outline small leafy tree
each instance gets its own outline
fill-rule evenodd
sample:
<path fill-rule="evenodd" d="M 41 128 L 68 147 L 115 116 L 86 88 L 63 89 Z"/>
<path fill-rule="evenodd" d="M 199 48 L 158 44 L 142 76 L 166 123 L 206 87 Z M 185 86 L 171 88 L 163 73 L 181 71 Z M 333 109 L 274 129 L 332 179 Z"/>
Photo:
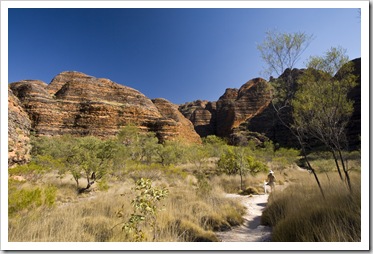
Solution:
<path fill-rule="evenodd" d="M 103 141 L 93 137 L 85 137 L 81 138 L 78 138 L 75 144 L 71 147 L 72 154 L 66 158 L 67 165 L 69 166 L 71 173 L 77 185 L 77 189 L 81 192 L 88 190 L 93 183 L 97 180 L 103 177 L 107 172 L 111 164 L 117 149 L 116 148 L 116 143 L 111 140 Z M 87 183 L 87 187 L 80 189 L 79 186 L 79 181 L 81 177 L 85 177 Z"/>
<path fill-rule="evenodd" d="M 188 147 L 187 148 L 188 157 L 188 161 L 194 164 L 197 169 L 200 170 L 206 165 L 206 160 L 209 156 L 209 154 L 205 146 L 198 144 L 194 144 L 196 145 L 191 145 Z"/>
<path fill-rule="evenodd" d="M 158 139 L 155 134 L 156 133 L 150 132 L 148 133 L 144 133 L 140 135 L 139 142 L 138 144 L 140 148 L 140 160 L 145 162 L 148 164 L 158 160 L 159 156 L 158 155 L 158 151 L 160 148 L 161 144 L 159 144 Z"/>
<path fill-rule="evenodd" d="M 214 135 L 210 135 L 202 139 L 205 149 L 209 154 L 210 157 L 220 157 L 227 145 L 227 142 L 225 141 L 221 138 Z"/>
<path fill-rule="evenodd" d="M 158 150 L 160 149 L 160 145 L 157 137 L 156 137 L 155 133 L 151 132 L 141 132 L 137 126 L 129 125 L 124 127 L 118 132 L 117 137 L 118 142 L 123 145 L 125 149 L 125 153 L 131 160 L 135 161 L 144 162 L 149 164 L 154 161 L 158 160 Z"/>
<path fill-rule="evenodd" d="M 240 182 L 241 190 L 245 189 L 244 188 L 243 183 L 243 177 L 248 174 L 254 175 L 262 171 L 264 172 L 269 170 L 267 166 L 248 154 L 247 150 L 243 147 L 229 147 L 226 152 L 226 153 L 222 155 L 218 162 L 218 168 L 224 173 L 231 175 L 236 174 L 240 174 Z"/>
<path fill-rule="evenodd" d="M 138 242 L 148 240 L 143 229 L 144 227 L 149 226 L 153 232 L 153 241 L 155 241 L 157 237 L 156 221 L 158 212 L 160 209 L 158 203 L 167 197 L 168 193 L 168 189 L 164 188 L 158 188 L 152 186 L 152 181 L 149 179 L 140 178 L 142 179 L 137 180 L 133 189 L 134 191 L 139 192 L 137 196 L 130 202 L 133 207 L 133 212 L 128 220 L 129 221 L 124 222 L 122 229 L 127 235 L 127 237 L 133 241 Z M 122 217 L 122 211 L 118 211 L 117 214 L 118 217 Z M 123 206 L 122 209 L 126 209 Z"/>
<path fill-rule="evenodd" d="M 180 142 L 176 141 L 165 141 L 162 145 L 161 144 L 157 150 L 160 162 L 163 166 L 166 166 L 179 163 L 186 161 L 187 156 L 185 156 L 186 154 L 186 149 L 185 145 Z"/>
<path fill-rule="evenodd" d="M 117 137 L 118 142 L 124 146 L 126 151 L 124 155 L 128 155 L 131 160 L 139 160 L 139 156 L 141 147 L 138 145 L 139 141 L 140 132 L 138 128 L 136 126 L 132 125 L 127 125 L 119 130 Z"/>
<path fill-rule="evenodd" d="M 222 154 L 218 162 L 218 168 L 220 171 L 221 172 L 229 175 L 233 175 L 238 173 L 239 167 L 236 154 L 235 155 L 233 147 L 229 147 L 224 154 Z"/>

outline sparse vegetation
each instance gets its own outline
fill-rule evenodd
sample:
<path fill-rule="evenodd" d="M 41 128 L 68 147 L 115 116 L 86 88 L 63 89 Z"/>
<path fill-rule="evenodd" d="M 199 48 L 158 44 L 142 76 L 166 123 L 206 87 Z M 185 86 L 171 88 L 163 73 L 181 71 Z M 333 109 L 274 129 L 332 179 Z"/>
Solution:
<path fill-rule="evenodd" d="M 360 212 L 360 190 L 351 194 L 345 185 L 334 184 L 340 180 L 337 172 L 330 173 L 328 177 L 324 174 L 320 174 L 320 179 L 325 187 L 325 200 L 320 198 L 320 193 L 312 191 L 315 187 L 315 183 L 309 180 L 310 174 L 303 174 L 299 175 L 294 183 L 287 187 L 286 191 L 273 193 L 270 198 L 267 208 L 263 211 L 262 224 L 273 226 L 273 241 L 290 242 L 298 241 L 302 242 L 339 241 L 361 241 L 360 230 L 361 221 Z M 360 175 L 355 172 L 352 178 L 355 186 L 359 189 L 360 183 Z"/>
<path fill-rule="evenodd" d="M 141 136 L 131 141 L 122 133 L 112 140 L 102 140 L 90 137 L 78 138 L 69 136 L 33 138 L 33 159 L 29 164 L 12 168 L 9 172 L 9 241 L 144 241 L 219 241 L 214 232 L 228 230 L 232 227 L 243 223 L 244 207 L 236 201 L 225 197 L 225 193 L 239 193 L 243 195 L 264 194 L 263 183 L 269 168 L 275 170 L 278 184 L 289 185 L 286 190 L 271 196 L 270 205 L 267 209 L 264 222 L 274 226 L 274 233 L 289 230 L 288 224 L 281 226 L 280 220 L 287 218 L 281 196 L 293 195 L 293 185 L 304 182 L 304 177 L 309 177 L 307 171 L 299 168 L 295 163 L 300 161 L 296 150 L 283 148 L 275 149 L 273 144 L 269 142 L 261 146 L 250 144 L 245 147 L 230 147 L 222 140 L 215 137 L 207 137 L 202 145 L 184 145 L 177 141 L 156 144 L 153 135 L 144 135 L 132 129 L 127 132 Z M 312 153 L 309 157 L 318 172 L 324 176 L 323 181 L 329 177 L 328 183 L 331 187 L 336 170 L 331 166 L 333 162 L 327 154 Z M 102 172 L 102 178 L 95 182 L 90 189 L 79 194 L 76 190 L 76 181 L 85 180 L 93 172 Z M 358 176 L 360 168 L 360 157 L 358 152 L 344 154 L 349 160 L 350 168 L 355 168 L 354 173 Z M 223 171 L 221 165 L 223 159 L 228 156 L 233 157 L 236 168 Z M 138 147 L 149 143 L 154 151 L 150 153 L 143 151 Z M 353 214 L 359 210 L 359 204 L 353 204 L 354 209 L 345 216 Z M 160 190 L 167 190 L 167 197 L 158 194 Z M 239 174 L 241 165 L 247 174 Z M 80 175 L 73 175 L 72 167 L 77 170 Z M 318 209 L 319 217 L 325 219 Z M 308 187 L 303 186 L 299 187 L 306 191 Z M 332 214 L 339 213 L 333 209 Z M 149 184 L 139 184 L 144 181 Z M 339 201 L 344 202 L 342 196 Z M 358 239 L 354 235 L 351 239 Z"/>
<path fill-rule="evenodd" d="M 152 186 L 152 180 L 142 178 L 136 181 L 135 186 L 132 190 L 139 191 L 138 195 L 130 202 L 134 210 L 127 222 L 125 222 L 121 229 L 126 233 L 127 238 L 137 242 L 142 241 L 146 241 L 147 238 L 142 228 L 149 225 L 153 233 L 153 241 L 157 240 L 157 231 L 158 231 L 156 222 L 158 211 L 162 210 L 158 207 L 158 203 L 168 196 L 168 189 L 164 188 L 158 188 Z M 124 206 L 122 209 L 117 212 L 117 217 L 122 217 Z"/>

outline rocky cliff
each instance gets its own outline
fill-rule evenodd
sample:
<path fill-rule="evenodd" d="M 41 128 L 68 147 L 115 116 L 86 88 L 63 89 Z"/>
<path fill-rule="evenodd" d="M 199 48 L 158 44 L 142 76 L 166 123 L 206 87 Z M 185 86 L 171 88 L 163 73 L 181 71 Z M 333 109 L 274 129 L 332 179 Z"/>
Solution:
<path fill-rule="evenodd" d="M 282 146 L 295 146 L 298 144 L 296 139 L 286 127 L 281 122 L 278 118 L 271 103 L 271 91 L 267 82 L 261 78 L 257 78 L 249 81 L 238 89 L 228 88 L 224 94 L 215 102 L 211 102 L 199 100 L 179 106 L 179 110 L 193 123 L 197 132 L 203 137 L 209 135 L 216 135 L 222 137 L 229 137 L 231 144 L 245 143 L 249 140 L 253 140 L 258 144 L 269 139 Z M 355 149 L 359 147 L 360 143 L 361 123 L 361 102 L 360 58 L 351 61 L 354 69 L 353 74 L 357 76 L 357 85 L 349 92 L 348 96 L 354 103 L 354 111 L 347 129 L 347 135 L 349 142 L 350 149 Z M 277 79 L 287 79 L 290 75 L 294 80 L 289 88 L 294 94 L 298 85 L 296 81 L 299 76 L 303 73 L 304 70 L 294 69 L 292 70 L 287 70 Z M 290 109 L 282 112 L 282 118 L 287 124 L 291 124 L 292 120 L 291 111 Z"/>
<path fill-rule="evenodd" d="M 352 73 L 357 77 L 357 84 L 348 94 L 348 98 L 353 101 L 354 110 L 349 123 L 347 127 L 347 135 L 349 142 L 349 149 L 360 149 L 361 139 L 361 82 L 361 58 L 358 58 L 353 60 L 352 59 L 353 69 Z"/>
<path fill-rule="evenodd" d="M 30 134 L 31 122 L 28 116 L 17 97 L 13 93 L 9 88 L 8 91 L 8 166 L 12 167 L 18 164 L 22 164 L 27 163 L 30 159 Z"/>
<path fill-rule="evenodd" d="M 28 142 L 29 130 L 33 131 L 38 135 L 56 135 L 69 134 L 82 136 L 87 135 L 93 135 L 105 138 L 114 136 L 122 126 L 134 124 L 144 131 L 153 131 L 161 141 L 179 139 L 190 142 L 201 143 L 200 137 L 211 135 L 230 138 L 232 143 L 240 143 L 253 140 L 259 143 L 269 139 L 283 146 L 296 144 L 294 138 L 289 131 L 278 120 L 271 104 L 271 89 L 269 83 L 263 79 L 257 78 L 250 80 L 238 89 L 228 88 L 218 101 L 212 102 L 200 100 L 177 106 L 164 99 L 157 99 L 151 100 L 135 89 L 121 85 L 107 79 L 97 78 L 78 72 L 64 72 L 59 74 L 48 84 L 35 80 L 25 80 L 9 84 L 9 157 L 11 163 L 27 161 L 29 148 Z M 350 147 L 354 149 L 359 147 L 360 143 L 361 123 L 361 103 L 360 58 L 352 61 L 354 68 L 354 73 L 358 78 L 358 84 L 349 92 L 349 98 L 354 101 L 354 112 L 347 130 Z M 291 73 L 293 77 L 301 75 L 302 70 L 293 69 Z M 285 118 L 289 124 L 292 118 L 290 110 Z M 290 69 L 278 78 L 286 78 Z M 296 89 L 297 85 L 295 81 L 291 89 Z"/>
<path fill-rule="evenodd" d="M 179 109 L 194 125 L 197 132 L 203 137 L 209 135 L 216 135 L 222 137 L 229 137 L 233 132 L 234 128 L 238 127 L 243 123 L 261 113 L 270 104 L 271 98 L 271 92 L 269 84 L 263 79 L 257 78 L 249 81 L 243 85 L 242 85 L 240 89 L 228 88 L 222 96 L 216 102 L 198 101 L 181 105 Z"/>
<path fill-rule="evenodd" d="M 194 127 L 192 123 L 182 115 L 180 111 L 178 110 L 178 106 L 164 99 L 154 99 L 153 102 L 163 117 L 163 118 L 157 120 L 157 127 L 155 130 L 161 142 L 167 140 L 171 140 L 180 139 L 184 141 L 195 143 L 201 143 L 201 139 L 199 135 L 194 131 Z"/>
<path fill-rule="evenodd" d="M 160 140 L 190 137 L 194 137 L 186 140 L 193 142 L 200 142 L 200 138 L 195 132 L 190 122 L 180 114 L 178 121 L 163 112 L 161 113 L 157 106 L 147 97 L 135 89 L 118 84 L 108 79 L 96 78 L 77 72 L 64 72 L 57 75 L 48 85 L 40 81 L 28 80 L 12 83 L 8 86 L 19 99 L 31 119 L 31 129 L 38 135 L 45 135 L 49 136 L 67 134 L 83 136 L 92 135 L 104 138 L 116 135 L 120 128 L 129 124 L 134 124 L 144 131 L 155 131 Z M 169 103 L 170 108 L 178 107 Z"/>

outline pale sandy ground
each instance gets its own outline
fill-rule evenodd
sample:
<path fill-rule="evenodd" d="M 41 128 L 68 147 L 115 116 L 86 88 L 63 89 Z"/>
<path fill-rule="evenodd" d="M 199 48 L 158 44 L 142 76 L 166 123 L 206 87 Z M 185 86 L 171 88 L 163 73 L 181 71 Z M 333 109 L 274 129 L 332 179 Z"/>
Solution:
<path fill-rule="evenodd" d="M 241 203 L 247 208 L 246 213 L 243 217 L 244 217 L 245 221 L 243 225 L 231 228 L 233 230 L 222 232 L 218 232 L 216 233 L 219 239 L 223 242 L 267 242 L 271 241 L 271 228 L 267 226 L 260 225 L 260 219 L 263 211 L 267 203 L 268 198 L 268 194 L 247 196 L 243 196 L 235 194 L 226 194 L 228 197 L 240 200 Z"/>

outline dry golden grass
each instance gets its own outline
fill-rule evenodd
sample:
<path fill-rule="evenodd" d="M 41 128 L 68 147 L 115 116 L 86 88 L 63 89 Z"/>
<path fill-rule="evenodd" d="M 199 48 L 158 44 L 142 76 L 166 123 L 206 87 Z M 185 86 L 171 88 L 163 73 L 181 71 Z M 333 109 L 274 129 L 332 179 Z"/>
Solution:
<path fill-rule="evenodd" d="M 211 177 L 211 184 L 218 186 L 224 191 L 228 193 L 241 193 L 240 176 L 238 175 L 222 175 L 218 176 Z M 250 175 L 244 176 L 243 186 L 245 190 L 253 190 L 252 194 L 263 194 L 264 190 L 263 186 L 264 182 L 267 178 L 267 173 L 261 172 L 254 176 Z M 293 180 L 297 173 L 299 173 L 292 169 L 288 169 L 281 172 L 275 172 L 276 180 L 276 185 L 283 185 L 287 182 Z M 288 171 L 292 172 L 293 177 L 288 177 Z M 301 174 L 302 172 L 298 172 Z"/>
<path fill-rule="evenodd" d="M 346 184 L 341 181 L 337 173 L 319 174 L 320 181 L 325 194 L 325 201 L 312 175 L 308 173 L 303 172 L 297 176 L 295 181 L 282 191 L 276 191 L 271 194 L 268 205 L 263 214 L 262 219 L 262 223 L 273 226 L 273 241 L 346 241 L 360 241 L 360 210 L 361 206 L 360 201 L 360 176 L 359 172 L 352 172 L 351 177 L 353 193 L 350 193 Z"/>
<path fill-rule="evenodd" d="M 121 228 L 133 211 L 130 201 L 134 198 L 135 194 L 131 188 L 135 185 L 132 178 L 136 179 L 141 176 L 154 176 L 155 169 L 148 172 L 139 170 L 136 175 L 130 174 L 125 181 L 118 178 L 108 180 L 110 187 L 107 191 L 100 191 L 95 188 L 89 193 L 77 196 L 75 188 L 74 181 L 67 176 L 60 180 L 48 173 L 43 180 L 55 185 L 58 189 L 55 206 L 51 207 L 42 206 L 37 209 L 32 208 L 20 211 L 9 219 L 9 241 L 38 241 L 55 242 L 62 241 L 71 242 L 129 241 Z M 161 175 L 153 178 L 153 186 L 163 186 L 169 189 L 169 196 L 162 202 L 163 208 L 158 214 L 156 221 L 156 228 L 155 232 L 145 225 L 143 227 L 147 241 L 218 241 L 213 230 L 223 230 L 243 222 L 242 216 L 244 209 L 241 205 L 226 198 L 218 185 L 203 190 L 207 192 L 201 194 L 200 186 L 194 176 L 183 177 L 177 171 L 172 174 L 166 174 L 159 169 Z M 123 217 L 119 218 L 116 214 L 121 209 Z"/>
<path fill-rule="evenodd" d="M 228 229 L 243 222 L 242 216 L 244 209 L 240 204 L 225 197 L 225 192 L 237 194 L 240 189 L 240 176 L 214 176 L 207 174 L 193 175 L 195 169 L 189 166 L 187 170 L 172 166 L 147 165 L 133 164 L 122 170 L 108 174 L 106 182 L 109 189 L 105 191 L 99 189 L 99 184 L 95 184 L 90 193 L 77 196 L 75 182 L 69 174 L 59 179 L 57 172 L 49 172 L 41 176 L 35 181 L 28 181 L 15 184 L 17 189 L 45 186 L 55 186 L 57 189 L 55 205 L 51 207 L 45 205 L 28 207 L 12 214 L 8 221 L 9 241 L 83 242 L 98 241 L 112 242 L 129 241 L 122 229 L 123 223 L 127 221 L 133 211 L 130 201 L 136 196 L 131 189 L 134 185 L 134 180 L 144 177 L 153 180 L 153 186 L 163 186 L 169 190 L 169 196 L 162 201 L 163 209 L 157 213 L 155 232 L 147 226 L 143 226 L 146 241 L 217 241 L 214 231 Z M 265 223 L 274 226 L 274 240 L 280 241 L 293 240 L 316 240 L 306 238 L 309 231 L 318 236 L 317 240 L 322 241 L 334 240 L 347 241 L 359 239 L 359 232 L 356 223 L 360 222 L 360 204 L 355 202 L 359 199 L 360 191 L 359 170 L 352 172 L 354 195 L 351 199 L 345 186 L 338 178 L 335 172 L 320 175 L 320 181 L 326 192 L 326 201 L 323 202 L 312 175 L 304 170 L 291 166 L 275 172 L 278 185 L 286 184 L 286 190 L 272 193 L 269 203 L 270 204 L 263 217 Z M 266 178 L 266 173 L 260 173 L 255 176 L 244 176 L 244 188 L 256 188 L 259 193 L 263 193 L 263 182 Z M 309 223 L 303 223 L 310 218 L 322 221 L 333 221 L 324 228 L 322 226 L 311 229 Z M 339 218 L 343 225 L 340 229 L 331 218 Z M 350 164 L 359 169 L 359 163 L 351 160 Z M 120 219 L 116 214 L 120 209 L 123 213 Z M 320 234 L 323 229 L 328 235 Z M 343 236 L 342 232 L 351 232 Z M 345 224 L 352 220 L 352 224 Z"/>

